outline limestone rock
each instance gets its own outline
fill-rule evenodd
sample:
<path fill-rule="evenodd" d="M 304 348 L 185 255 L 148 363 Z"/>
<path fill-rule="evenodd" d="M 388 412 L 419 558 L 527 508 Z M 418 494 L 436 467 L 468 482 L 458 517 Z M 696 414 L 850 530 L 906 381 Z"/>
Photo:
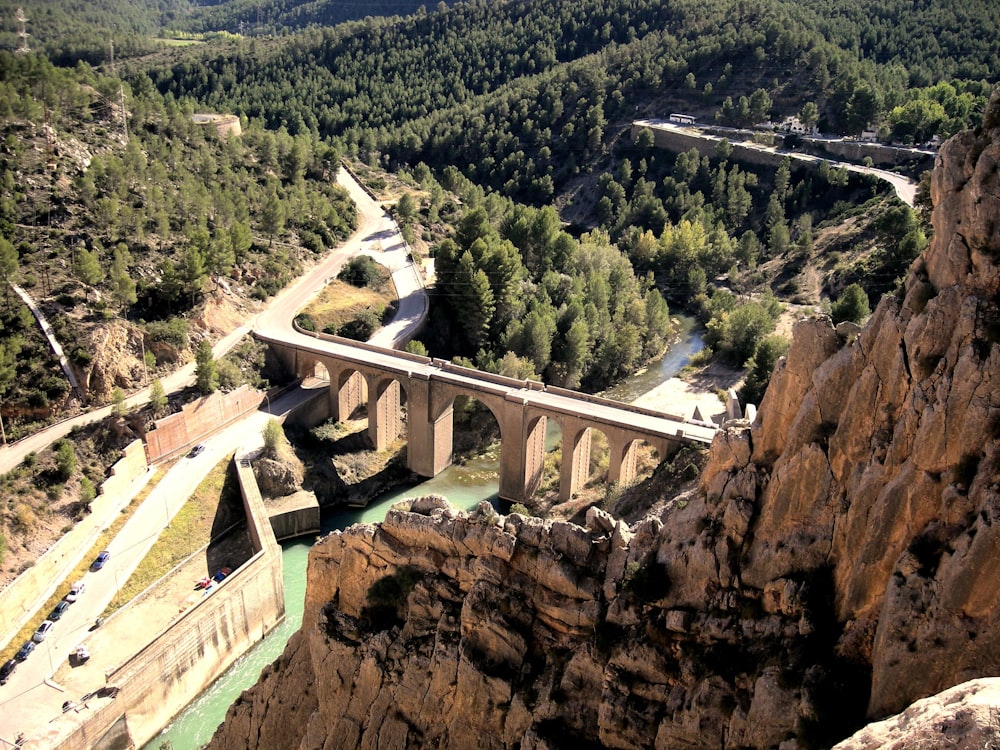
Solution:
<path fill-rule="evenodd" d="M 263 457 L 254 461 L 253 465 L 256 478 L 262 494 L 265 498 L 283 497 L 295 493 L 302 485 L 304 469 L 300 461 Z"/>

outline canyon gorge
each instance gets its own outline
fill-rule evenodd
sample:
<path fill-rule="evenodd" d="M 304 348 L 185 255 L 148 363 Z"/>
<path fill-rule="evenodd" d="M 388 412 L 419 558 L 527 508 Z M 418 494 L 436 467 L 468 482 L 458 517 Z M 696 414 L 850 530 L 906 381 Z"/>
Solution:
<path fill-rule="evenodd" d="M 487 503 L 470 513 L 453 510 L 443 498 L 427 497 L 392 510 L 383 524 L 355 526 L 320 539 L 310 554 L 304 623 L 283 654 L 233 706 L 209 747 L 215 750 L 279 748 L 664 748 L 843 748 L 914 747 L 940 733 L 950 747 L 982 747 L 994 713 L 987 702 L 961 701 L 990 691 L 988 678 L 1000 673 L 1000 345 L 1000 98 L 995 94 L 979 128 L 954 136 L 941 149 L 931 180 L 933 239 L 896 292 L 883 298 L 864 328 L 819 317 L 798 324 L 788 356 L 779 362 L 754 422 L 729 422 L 716 438 L 697 488 L 631 527 L 594 507 L 585 526 L 496 513 Z M 975 686 L 927 711 L 940 718 L 877 731 L 863 726 L 972 679 Z"/>

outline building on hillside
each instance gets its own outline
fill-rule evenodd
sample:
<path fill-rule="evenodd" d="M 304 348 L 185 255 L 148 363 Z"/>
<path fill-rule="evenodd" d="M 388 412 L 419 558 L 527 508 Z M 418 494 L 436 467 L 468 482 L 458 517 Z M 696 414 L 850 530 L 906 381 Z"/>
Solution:
<path fill-rule="evenodd" d="M 796 116 L 788 116 L 778 125 L 776 129 L 786 132 L 799 135 L 818 135 L 818 128 L 815 126 L 809 128 Z"/>

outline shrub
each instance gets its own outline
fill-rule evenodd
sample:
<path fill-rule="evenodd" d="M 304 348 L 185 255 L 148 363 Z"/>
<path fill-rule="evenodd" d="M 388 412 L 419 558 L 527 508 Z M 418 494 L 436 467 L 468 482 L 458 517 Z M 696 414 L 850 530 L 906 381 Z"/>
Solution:
<path fill-rule="evenodd" d="M 762 399 L 775 364 L 780 357 L 784 356 L 789 347 L 789 341 L 780 335 L 772 334 L 762 339 L 758 344 L 753 356 L 746 362 L 747 376 L 739 394 L 740 401 L 744 404 L 752 403 L 759 404 Z"/>
<path fill-rule="evenodd" d="M 377 331 L 380 326 L 380 322 L 377 316 L 371 311 L 364 311 L 358 315 L 355 319 L 346 323 L 340 327 L 339 335 L 353 340 L 366 341 Z"/>
<path fill-rule="evenodd" d="M 275 419 L 272 418 L 267 421 L 263 430 L 263 435 L 265 450 L 272 456 L 276 456 L 279 449 L 284 444 L 284 433 L 280 423 Z"/>
<path fill-rule="evenodd" d="M 295 322 L 297 326 L 306 331 L 314 332 L 318 329 L 313 318 L 307 313 L 301 313 L 295 317 Z"/>
<path fill-rule="evenodd" d="M 369 255 L 359 255 L 351 259 L 339 273 L 338 278 L 343 281 L 357 287 L 369 287 L 378 284 L 382 278 L 382 272 L 379 266 Z"/>
<path fill-rule="evenodd" d="M 870 307 L 867 295 L 860 285 L 854 283 L 847 287 L 831 308 L 831 314 L 834 324 L 846 321 L 860 323 L 870 315 Z"/>
<path fill-rule="evenodd" d="M 177 349 L 185 349 L 189 343 L 187 322 L 181 318 L 174 318 L 167 321 L 152 322 L 147 324 L 146 331 L 151 341 L 167 343 Z"/>
<path fill-rule="evenodd" d="M 66 440 L 60 440 L 56 445 L 55 457 L 57 474 L 62 481 L 66 481 L 75 473 L 77 466 L 77 459 L 74 448 L 72 443 Z"/>

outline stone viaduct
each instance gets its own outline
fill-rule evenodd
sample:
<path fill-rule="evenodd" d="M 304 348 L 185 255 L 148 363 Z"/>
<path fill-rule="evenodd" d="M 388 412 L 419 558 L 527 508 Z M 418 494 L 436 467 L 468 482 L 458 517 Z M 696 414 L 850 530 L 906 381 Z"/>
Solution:
<path fill-rule="evenodd" d="M 376 449 L 384 449 L 402 433 L 405 396 L 408 467 L 418 475 L 432 478 L 452 463 L 453 406 L 456 396 L 474 397 L 494 415 L 501 432 L 499 496 L 512 502 L 525 502 L 536 490 L 542 477 L 547 419 L 554 419 L 563 431 L 560 498 L 569 500 L 588 478 L 592 429 L 604 433 L 609 445 L 608 482 L 630 483 L 636 475 L 636 447 L 646 441 L 663 459 L 682 443 L 710 443 L 717 429 L 715 425 L 529 381 L 507 378 L 433 359 L 327 335 L 296 332 L 277 338 L 258 332 L 256 336 L 267 342 L 278 359 L 300 378 L 317 374 L 320 364 L 329 376 L 328 417 L 343 420 L 367 405 L 368 434 Z"/>

